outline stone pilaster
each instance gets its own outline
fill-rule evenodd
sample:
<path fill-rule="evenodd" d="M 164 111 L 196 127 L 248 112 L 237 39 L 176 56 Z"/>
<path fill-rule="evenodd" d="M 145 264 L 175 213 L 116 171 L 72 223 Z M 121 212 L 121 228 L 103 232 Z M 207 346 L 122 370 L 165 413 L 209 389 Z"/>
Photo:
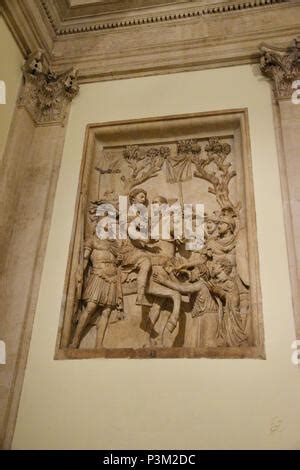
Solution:
<path fill-rule="evenodd" d="M 0 367 L 0 439 L 2 448 L 10 448 L 21 392 L 32 329 L 48 235 L 57 180 L 59 172 L 68 115 L 71 102 L 79 90 L 75 70 L 58 73 L 54 72 L 46 65 L 42 51 L 30 55 L 23 68 L 23 83 L 11 125 L 0 174 L 0 198 L 1 202 L 0 215 L 0 264 L 1 340 L 6 342 L 7 364 Z"/>
<path fill-rule="evenodd" d="M 265 45 L 261 47 L 261 61 L 260 66 L 262 73 L 272 81 L 274 101 L 275 122 L 277 134 L 278 150 L 283 203 L 289 264 L 297 338 L 300 339 L 300 160 L 299 156 L 300 150 L 300 102 L 298 105 L 296 100 L 291 100 L 296 88 L 296 81 L 300 79 L 300 41 L 296 39 L 285 49 L 273 48 Z"/>

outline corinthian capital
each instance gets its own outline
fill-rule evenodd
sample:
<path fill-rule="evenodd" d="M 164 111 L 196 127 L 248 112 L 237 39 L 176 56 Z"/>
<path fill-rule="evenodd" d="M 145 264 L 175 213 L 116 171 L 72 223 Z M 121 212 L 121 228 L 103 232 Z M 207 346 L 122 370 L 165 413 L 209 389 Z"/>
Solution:
<path fill-rule="evenodd" d="M 260 66 L 262 73 L 273 80 L 275 97 L 278 99 L 290 99 L 293 91 L 292 87 L 293 81 L 300 79 L 300 40 L 295 39 L 290 46 L 285 49 L 273 48 L 263 45 L 260 49 L 262 53 L 261 57 Z"/>
<path fill-rule="evenodd" d="M 79 92 L 79 88 L 77 80 L 77 73 L 74 69 L 70 69 L 64 72 L 56 73 L 44 63 L 43 51 L 37 51 L 29 56 L 22 68 L 24 83 L 18 102 L 18 106 L 24 106 L 37 124 L 41 124 L 60 123 L 64 121 L 68 105 Z"/>

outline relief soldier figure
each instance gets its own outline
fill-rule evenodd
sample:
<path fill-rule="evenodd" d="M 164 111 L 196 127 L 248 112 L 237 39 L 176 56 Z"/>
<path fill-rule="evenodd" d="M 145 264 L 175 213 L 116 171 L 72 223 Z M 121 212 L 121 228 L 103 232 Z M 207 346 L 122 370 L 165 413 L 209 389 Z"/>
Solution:
<path fill-rule="evenodd" d="M 79 317 L 79 319 L 70 348 L 78 348 L 83 337 L 85 331 L 95 314 L 99 315 L 96 323 L 97 331 L 96 349 L 102 346 L 105 333 L 110 315 L 113 309 L 121 308 L 121 302 L 118 283 L 117 267 L 118 263 L 118 247 L 116 242 L 112 240 L 101 240 L 94 234 L 92 238 L 86 242 L 84 249 L 84 271 L 87 275 L 86 282 L 81 298 L 84 305 L 84 309 Z"/>

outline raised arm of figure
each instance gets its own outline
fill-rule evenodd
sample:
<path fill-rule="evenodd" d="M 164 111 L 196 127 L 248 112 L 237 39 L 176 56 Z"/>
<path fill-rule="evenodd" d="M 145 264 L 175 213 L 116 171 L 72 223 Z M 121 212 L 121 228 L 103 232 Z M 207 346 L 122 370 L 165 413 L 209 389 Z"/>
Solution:
<path fill-rule="evenodd" d="M 183 294 L 185 294 L 194 293 L 199 291 L 203 285 L 203 281 L 201 280 L 197 282 L 193 283 L 182 283 L 178 281 L 173 281 L 168 278 L 163 276 L 159 274 L 154 273 L 153 275 L 153 279 L 157 282 L 166 286 L 174 290 L 176 290 Z"/>

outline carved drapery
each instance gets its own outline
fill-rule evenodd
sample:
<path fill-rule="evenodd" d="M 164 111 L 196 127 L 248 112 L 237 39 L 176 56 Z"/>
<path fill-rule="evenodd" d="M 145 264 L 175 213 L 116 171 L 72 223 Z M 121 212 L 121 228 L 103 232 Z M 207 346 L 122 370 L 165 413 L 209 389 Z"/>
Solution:
<path fill-rule="evenodd" d="M 55 72 L 49 67 L 45 63 L 42 51 L 37 51 L 29 56 L 23 67 L 23 74 L 24 84 L 18 102 L 18 106 L 24 106 L 37 124 L 59 123 L 63 122 L 66 116 L 66 109 L 68 105 L 78 93 L 79 89 L 76 70 L 72 68 L 64 72 L 59 73 Z"/>
<path fill-rule="evenodd" d="M 260 62 L 260 68 L 263 74 L 269 78 L 272 79 L 274 88 L 274 94 L 276 99 L 290 99 L 293 91 L 292 85 L 294 81 L 300 79 L 300 40 L 295 38 L 291 45 L 286 49 L 272 48 L 265 45 L 261 46 L 261 50 L 262 54 Z"/>

